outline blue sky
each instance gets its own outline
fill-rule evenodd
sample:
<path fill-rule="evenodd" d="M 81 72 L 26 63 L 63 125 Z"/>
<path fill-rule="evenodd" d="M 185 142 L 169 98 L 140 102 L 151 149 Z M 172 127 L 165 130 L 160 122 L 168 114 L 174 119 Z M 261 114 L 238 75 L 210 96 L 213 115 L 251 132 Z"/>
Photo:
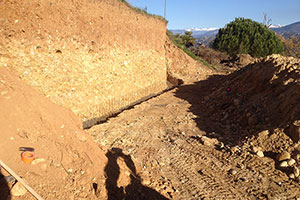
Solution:
<path fill-rule="evenodd" d="M 200 28 L 205 28 L 214 27 L 219 28 L 223 27 L 228 23 L 238 17 L 249 18 L 256 21 L 261 22 L 263 21 L 263 13 L 266 13 L 272 20 L 271 24 L 278 25 L 276 24 L 287 25 L 299 21 L 300 21 L 300 0 L 167 0 L 167 8 L 166 17 L 169 22 L 168 25 L 168 29 Z M 146 6 L 148 13 L 164 16 L 164 4 L 165 0 L 126 0 L 132 5 L 144 9 Z"/>

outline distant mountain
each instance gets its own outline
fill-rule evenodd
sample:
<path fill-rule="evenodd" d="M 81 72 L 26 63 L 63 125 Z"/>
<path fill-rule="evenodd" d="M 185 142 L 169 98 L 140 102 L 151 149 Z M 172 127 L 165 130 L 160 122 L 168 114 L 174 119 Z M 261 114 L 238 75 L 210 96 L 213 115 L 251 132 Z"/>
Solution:
<path fill-rule="evenodd" d="M 192 32 L 192 36 L 196 38 L 203 36 L 215 36 L 218 32 L 219 29 L 217 28 L 191 28 L 189 29 L 183 29 L 169 30 L 174 34 L 183 34 L 187 31 L 188 31 Z"/>
<path fill-rule="evenodd" d="M 183 29 L 169 30 L 174 34 L 184 34 L 186 30 L 187 31 L 191 31 L 194 38 L 196 38 L 197 43 L 201 42 L 202 43 L 206 45 L 207 45 L 213 41 L 219 30 L 219 28 L 191 28 L 189 29 Z M 284 26 L 280 25 L 271 25 L 270 30 L 282 35 L 285 37 L 289 37 L 295 35 L 300 36 L 300 21 L 289 25 Z"/>
<path fill-rule="evenodd" d="M 275 31 L 275 32 L 284 36 L 285 37 L 289 37 L 293 35 L 299 35 L 300 37 L 300 21 L 289 25 L 288 25 L 277 28 L 271 28 L 271 30 Z"/>
<path fill-rule="evenodd" d="M 283 27 L 284 26 L 279 24 L 277 25 L 270 25 L 270 27 L 268 28 L 272 29 L 273 28 L 274 29 Z"/>

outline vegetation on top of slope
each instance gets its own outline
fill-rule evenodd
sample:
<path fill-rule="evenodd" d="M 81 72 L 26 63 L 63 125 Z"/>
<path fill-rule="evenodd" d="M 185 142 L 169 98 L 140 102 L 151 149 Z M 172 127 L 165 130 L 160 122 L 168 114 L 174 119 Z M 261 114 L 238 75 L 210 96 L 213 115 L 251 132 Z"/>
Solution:
<path fill-rule="evenodd" d="M 187 47 L 183 41 L 182 38 L 182 36 L 178 34 L 174 35 L 171 31 L 167 30 L 167 35 L 174 45 L 181 49 L 182 50 L 188 55 L 195 60 L 199 61 L 199 57 L 198 57 L 191 52 Z"/>
<path fill-rule="evenodd" d="M 158 19 L 167 23 L 167 21 L 164 17 L 157 15 L 151 14 L 146 11 L 146 9 L 143 9 L 136 7 L 133 6 L 125 0 L 118 0 L 123 3 L 129 7 L 134 10 L 138 13 L 145 14 L 145 15 L 153 17 Z"/>
<path fill-rule="evenodd" d="M 195 38 L 189 38 L 192 37 L 190 33 L 187 33 L 184 35 L 177 34 L 175 36 L 171 31 L 167 30 L 167 35 L 173 44 L 182 50 L 189 56 L 195 60 L 198 61 L 202 62 L 205 66 L 215 69 L 215 66 L 214 66 L 210 64 L 205 60 L 195 55 L 187 46 L 190 46 L 191 42 L 195 43 Z"/>
<path fill-rule="evenodd" d="M 294 35 L 288 38 L 284 38 L 283 36 L 279 35 L 279 38 L 282 42 L 284 46 L 284 54 L 287 56 L 292 56 L 296 58 L 300 58 L 300 36 Z"/>
<path fill-rule="evenodd" d="M 241 18 L 237 18 L 228 24 L 223 28 L 220 29 L 213 43 L 213 48 L 217 50 L 223 51 L 234 57 L 239 54 L 249 54 L 254 57 L 261 57 L 273 54 L 281 54 L 284 49 L 282 42 L 279 40 L 274 32 L 268 29 L 268 27 L 260 23 L 253 21 L 250 19 Z"/>

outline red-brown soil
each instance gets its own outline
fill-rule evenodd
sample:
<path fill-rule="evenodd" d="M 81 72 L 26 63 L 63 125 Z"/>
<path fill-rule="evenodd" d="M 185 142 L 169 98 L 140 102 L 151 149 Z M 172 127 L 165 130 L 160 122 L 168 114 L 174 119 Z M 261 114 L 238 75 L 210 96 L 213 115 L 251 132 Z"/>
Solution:
<path fill-rule="evenodd" d="M 300 62 L 296 59 L 274 55 L 260 60 L 228 75 L 213 75 L 208 78 L 189 85 L 184 85 L 141 104 L 130 110 L 124 112 L 105 123 L 91 128 L 88 132 L 95 137 L 95 141 L 108 148 L 122 149 L 123 154 L 128 155 L 133 159 L 145 186 L 155 189 L 169 199 L 295 199 L 300 198 L 299 174 L 295 173 L 300 166 L 300 143 L 293 137 L 300 135 L 299 121 L 300 117 L 299 84 L 300 76 L 299 72 Z M 278 155 L 286 151 L 289 156 L 283 162 L 278 160 Z M 287 161 L 292 165 L 281 167 Z M 126 166 L 122 170 L 129 170 Z M 119 187 L 115 183 L 115 188 Z"/>
<path fill-rule="evenodd" d="M 46 199 L 229 199 L 300 199 L 299 173 L 300 163 L 300 64 L 299 60 L 275 55 L 258 60 L 244 67 L 244 61 L 254 61 L 246 56 L 240 62 L 239 70 L 222 68 L 222 73 L 216 72 L 193 60 L 165 39 L 165 23 L 137 13 L 118 1 L 101 1 L 103 7 L 96 1 L 49 1 L 36 0 L 31 2 L 9 0 L 0 2 L 1 15 L 7 19 L 1 21 L 0 65 L 0 158 L 23 178 L 38 193 Z M 78 115 L 97 116 L 99 102 L 97 96 L 105 99 L 118 96 L 120 91 L 134 94 L 136 90 L 131 83 L 139 87 L 141 82 L 151 89 L 142 91 L 140 95 L 144 96 L 152 92 L 151 87 L 156 87 L 155 92 L 165 87 L 167 72 L 171 82 L 182 85 L 127 110 L 103 123 L 84 131 Z M 19 146 L 35 147 L 36 163 L 26 164 L 21 161 Z M 13 193 L 14 186 L 0 177 L 0 198 L 6 198 L 4 192 Z M 121 96 L 122 101 L 112 104 L 118 108 L 131 101 Z M 28 193 L 19 197 L 11 195 L 11 199 L 35 199 Z M 108 104 L 101 104 L 108 112 L 113 109 Z M 89 11 L 97 5 L 99 9 L 95 14 Z M 113 82 L 114 90 L 106 90 Z M 3 175 L 9 174 L 1 169 Z"/>
<path fill-rule="evenodd" d="M 91 140 L 89 135 L 82 130 L 80 120 L 69 110 L 50 102 L 48 99 L 20 80 L 14 71 L 0 66 L 0 125 L 1 129 L 0 152 L 0 158 L 21 177 L 26 180 L 29 185 L 45 199 L 75 199 L 82 198 L 91 199 L 96 197 L 93 194 L 93 183 L 102 184 L 104 167 L 107 161 L 103 151 Z M 21 161 L 21 153 L 18 147 L 33 147 L 35 150 L 35 157 L 42 162 L 35 164 L 26 164 Z M 21 199 L 33 199 L 28 191 Z M 8 175 L 3 168 L 1 172 Z M 13 199 L 19 199 L 13 196 Z"/>

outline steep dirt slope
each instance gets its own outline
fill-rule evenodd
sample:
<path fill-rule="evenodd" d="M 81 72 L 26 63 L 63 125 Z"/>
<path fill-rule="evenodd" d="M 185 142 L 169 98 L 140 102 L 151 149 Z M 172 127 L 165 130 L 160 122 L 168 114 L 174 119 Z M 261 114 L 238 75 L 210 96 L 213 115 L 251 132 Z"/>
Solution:
<path fill-rule="evenodd" d="M 42 0 L 22 1 L 6 0 L 0 2 L 0 57 L 1 65 L 15 69 L 20 77 L 54 102 L 70 109 L 84 121 L 89 119 L 108 115 L 133 102 L 152 93 L 156 93 L 166 89 L 166 63 L 164 46 L 166 37 L 166 22 L 162 20 L 136 11 L 118 0 L 104 0 L 98 1 L 82 0 L 50 1 Z"/>
<path fill-rule="evenodd" d="M 11 168 L 27 181 L 29 185 L 35 189 L 40 195 L 46 199 L 77 199 L 81 198 L 92 199 L 97 197 L 93 193 L 93 183 L 98 183 L 100 188 L 103 183 L 103 171 L 107 160 L 103 152 L 99 148 L 81 128 L 80 120 L 70 111 L 51 102 L 43 96 L 19 79 L 16 72 L 6 68 L 0 67 L 0 125 L 1 129 L 0 138 L 0 158 Z M 34 147 L 38 164 L 27 164 L 22 162 L 19 147 Z M 33 197 L 28 193 L 20 198 L 12 196 L 12 199 L 33 199 Z M 0 172 L 5 173 L 3 169 Z"/>
<path fill-rule="evenodd" d="M 122 150 L 122 154 L 133 158 L 137 171 L 144 185 L 154 189 L 170 199 L 295 199 L 300 198 L 299 170 L 300 166 L 300 144 L 296 137 L 300 135 L 299 120 L 299 100 L 300 60 L 274 55 L 263 59 L 229 75 L 215 75 L 190 85 L 185 85 L 143 103 L 130 110 L 124 112 L 104 124 L 96 126 L 89 130 L 99 144 L 111 148 Z M 118 191 L 119 185 L 115 184 L 111 191 Z M 120 172 L 125 171 L 128 167 L 120 166 Z"/>
<path fill-rule="evenodd" d="M 209 75 L 213 73 L 213 70 L 205 66 L 200 62 L 198 62 L 193 59 L 180 49 L 172 43 L 168 37 L 166 38 L 165 49 L 166 53 L 167 71 L 167 80 L 173 84 L 176 85 L 184 83 L 191 83 L 197 80 L 205 79 Z"/>

